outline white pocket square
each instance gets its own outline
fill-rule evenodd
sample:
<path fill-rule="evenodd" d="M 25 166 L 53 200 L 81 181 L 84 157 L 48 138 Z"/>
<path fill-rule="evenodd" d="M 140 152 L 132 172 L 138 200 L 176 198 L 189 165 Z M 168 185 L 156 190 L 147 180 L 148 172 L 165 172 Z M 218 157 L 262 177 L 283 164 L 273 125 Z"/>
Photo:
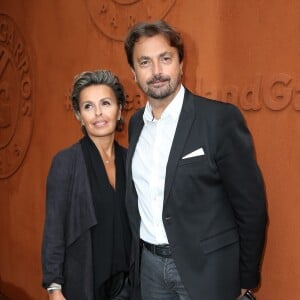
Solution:
<path fill-rule="evenodd" d="M 200 148 L 188 154 L 181 158 L 184 159 L 191 158 L 193 157 L 205 155 L 203 148 Z"/>

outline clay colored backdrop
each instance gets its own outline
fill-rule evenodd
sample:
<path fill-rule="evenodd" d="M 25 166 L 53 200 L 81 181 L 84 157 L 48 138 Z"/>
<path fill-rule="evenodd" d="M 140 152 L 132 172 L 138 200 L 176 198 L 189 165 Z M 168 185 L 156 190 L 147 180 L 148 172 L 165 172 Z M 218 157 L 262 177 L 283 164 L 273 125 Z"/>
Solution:
<path fill-rule="evenodd" d="M 267 240 L 262 268 L 262 284 L 257 294 L 259 300 L 277 300 L 296 299 L 300 293 L 299 279 L 300 275 L 300 163 L 300 63 L 300 2 L 296 0 L 275 0 L 271 1 L 255 0 L 240 1 L 228 0 L 160 0 L 121 1 L 103 0 L 12 0 L 0 2 L 0 293 L 14 300 L 34 300 L 48 299 L 41 285 L 40 247 L 44 218 L 45 192 L 45 182 L 51 159 L 57 151 L 75 142 L 81 135 L 79 125 L 73 116 L 68 98 L 74 75 L 82 71 L 103 68 L 109 69 L 118 74 L 125 86 L 128 97 L 124 115 L 127 121 L 133 112 L 144 104 L 144 100 L 135 84 L 126 60 L 122 41 L 127 30 L 137 21 L 163 18 L 182 32 L 186 48 L 184 71 L 184 83 L 191 90 L 208 97 L 230 102 L 240 107 L 253 134 L 257 157 L 264 176 L 268 200 L 269 221 Z M 126 131 L 117 137 L 123 145 L 127 144 Z"/>

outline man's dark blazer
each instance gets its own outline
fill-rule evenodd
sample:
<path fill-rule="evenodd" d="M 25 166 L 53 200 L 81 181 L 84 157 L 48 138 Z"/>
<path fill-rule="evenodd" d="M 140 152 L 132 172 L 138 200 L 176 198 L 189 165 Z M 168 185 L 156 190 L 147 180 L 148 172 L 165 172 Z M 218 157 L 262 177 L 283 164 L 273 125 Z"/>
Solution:
<path fill-rule="evenodd" d="M 255 160 L 252 139 L 239 110 L 231 104 L 210 100 L 194 95 L 186 89 L 182 108 L 167 164 L 162 218 L 168 239 L 171 246 L 174 259 L 182 280 L 192 300 L 234 300 L 239 294 L 241 288 L 255 288 L 259 281 L 260 265 L 265 236 L 266 216 L 265 194 L 262 176 Z M 135 272 L 132 280 L 137 291 L 139 287 L 139 271 L 140 243 L 139 239 L 140 223 L 137 195 L 132 178 L 132 160 L 143 125 L 143 108 L 132 116 L 129 126 L 129 147 L 127 157 L 127 187 L 126 204 L 132 230 L 134 243 L 131 267 Z M 183 159 L 183 157 L 199 148 L 203 149 L 204 155 Z"/>

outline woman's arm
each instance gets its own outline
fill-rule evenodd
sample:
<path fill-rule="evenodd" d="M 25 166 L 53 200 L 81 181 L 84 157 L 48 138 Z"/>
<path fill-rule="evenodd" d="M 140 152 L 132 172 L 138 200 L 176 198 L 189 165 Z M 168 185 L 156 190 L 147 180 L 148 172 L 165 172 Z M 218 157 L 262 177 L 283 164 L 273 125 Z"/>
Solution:
<path fill-rule="evenodd" d="M 42 248 L 43 287 L 47 288 L 54 282 L 61 285 L 64 283 L 63 270 L 65 251 L 65 231 L 66 217 L 68 209 L 68 201 L 69 191 L 72 180 L 72 161 L 70 153 L 64 151 L 55 156 L 52 162 L 47 179 L 46 190 L 46 212 Z M 52 299 L 61 299 L 59 291 L 53 291 L 53 296 L 50 294 L 51 297 L 60 297 L 58 298 L 49 298 Z"/>

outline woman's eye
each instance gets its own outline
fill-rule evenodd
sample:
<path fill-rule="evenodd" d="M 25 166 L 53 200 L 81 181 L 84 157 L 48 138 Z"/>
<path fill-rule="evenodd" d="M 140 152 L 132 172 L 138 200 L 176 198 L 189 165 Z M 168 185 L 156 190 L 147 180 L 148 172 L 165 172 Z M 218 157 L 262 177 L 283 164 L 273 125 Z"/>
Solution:
<path fill-rule="evenodd" d="M 102 105 L 107 106 L 111 104 L 110 101 L 106 100 L 105 99 L 102 103 Z"/>
<path fill-rule="evenodd" d="M 83 108 L 86 110 L 93 108 L 92 107 L 92 105 L 88 103 L 84 104 Z"/>

